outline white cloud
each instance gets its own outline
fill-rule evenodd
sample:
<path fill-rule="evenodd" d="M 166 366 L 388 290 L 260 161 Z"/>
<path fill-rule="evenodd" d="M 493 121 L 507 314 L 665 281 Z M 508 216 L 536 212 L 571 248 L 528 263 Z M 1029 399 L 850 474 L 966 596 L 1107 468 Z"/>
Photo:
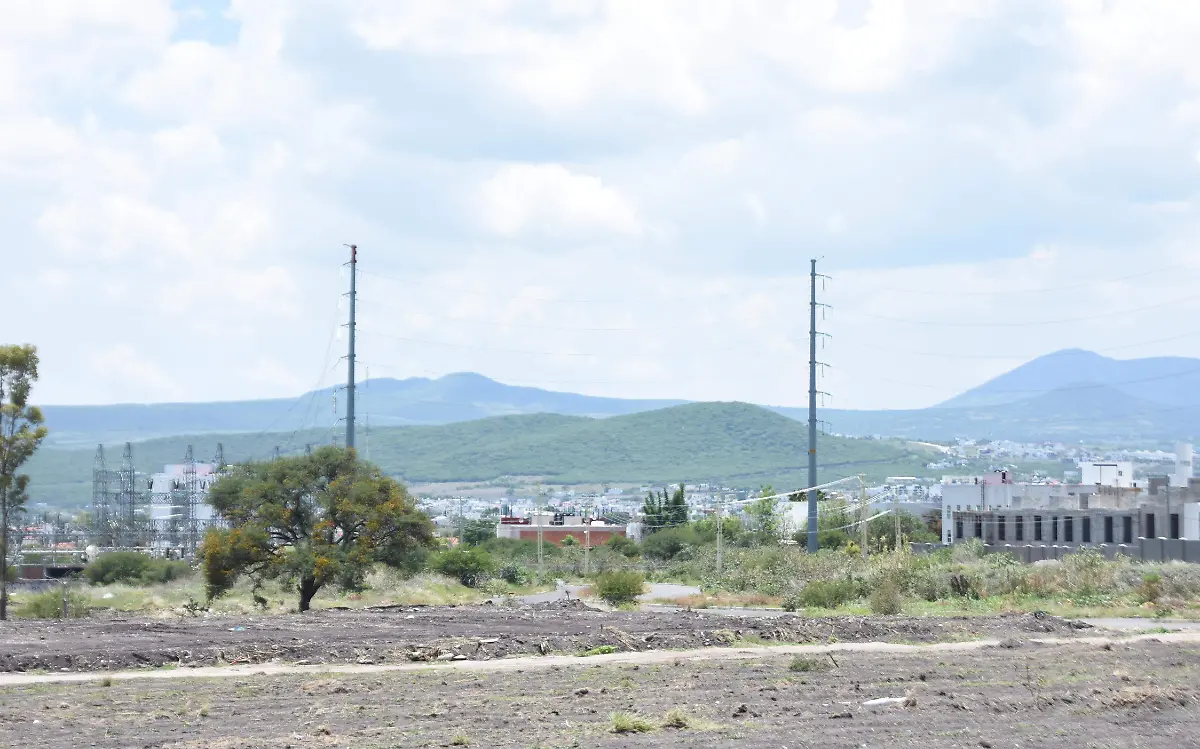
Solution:
<path fill-rule="evenodd" d="M 183 390 L 160 365 L 129 343 L 120 343 L 96 352 L 89 357 L 89 371 L 98 379 L 117 402 L 150 402 L 181 399 L 185 396 Z"/>
<path fill-rule="evenodd" d="M 643 234 L 643 224 L 634 205 L 624 195 L 595 176 L 574 172 L 559 164 L 509 164 L 501 167 L 481 185 L 478 195 L 480 221 L 487 230 L 503 236 L 514 236 L 529 232 L 554 236 L 586 234 L 590 232 L 636 235 Z"/>
<path fill-rule="evenodd" d="M 167 0 L 5 3 L 0 33 L 0 215 L 11 236 L 0 256 L 24 280 L 28 316 L 0 318 L 0 340 L 37 340 L 44 348 L 46 399 L 56 401 L 284 395 L 324 370 L 345 241 L 363 246 L 363 268 L 418 284 L 384 286 L 364 275 L 362 360 L 391 374 L 436 374 L 468 368 L 510 380 L 609 394 L 804 402 L 806 260 L 815 254 L 832 274 L 828 387 L 842 406 L 910 406 L 936 402 L 1029 356 L 1070 345 L 1121 354 L 1200 353 L 1200 339 L 1185 338 L 1200 222 L 1196 162 L 1200 133 L 1200 77 L 1191 48 L 1200 29 L 1200 7 L 1166 0 L 1018 2 L 942 0 L 846 3 L 773 0 L 635 3 L 623 0 L 422 2 L 238 0 L 194 8 L 186 18 Z M 110 375 L 95 380 L 74 362 L 93 348 Z M 198 361 L 177 355 L 179 338 L 206 354 Z M 1137 270 L 1179 263 L 1174 272 L 1138 277 Z"/>

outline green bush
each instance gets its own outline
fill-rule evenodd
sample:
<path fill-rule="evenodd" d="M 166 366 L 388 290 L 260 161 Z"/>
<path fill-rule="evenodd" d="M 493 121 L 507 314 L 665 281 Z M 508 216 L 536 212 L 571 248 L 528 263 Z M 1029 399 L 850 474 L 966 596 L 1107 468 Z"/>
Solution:
<path fill-rule="evenodd" d="M 84 575 L 92 585 L 108 585 L 116 583 L 123 583 L 133 585 L 149 585 L 165 583 L 191 575 L 193 570 L 187 562 L 175 560 L 155 559 L 141 553 L 128 551 L 116 551 L 103 554 L 85 568 Z"/>
<path fill-rule="evenodd" d="M 642 542 L 642 552 L 645 556 L 662 560 L 670 560 L 682 554 L 687 548 L 696 546 L 699 542 L 696 532 L 687 525 L 673 528 L 667 528 L 652 534 Z"/>
<path fill-rule="evenodd" d="M 625 536 L 615 535 L 605 544 L 605 546 L 627 558 L 635 558 L 640 555 L 640 548 L 637 542 Z"/>
<path fill-rule="evenodd" d="M 19 607 L 15 607 L 14 613 L 18 618 L 37 619 L 63 619 L 63 591 L 56 587 L 21 599 Z M 67 618 L 82 618 L 90 615 L 90 600 L 80 592 L 71 590 L 67 594 Z"/>
<path fill-rule="evenodd" d="M 488 578 L 494 567 L 493 560 L 488 553 L 479 548 L 473 548 L 465 549 L 460 547 L 445 551 L 434 557 L 431 565 L 433 569 L 444 574 L 457 579 L 464 585 L 468 587 L 476 587 L 482 585 Z"/>
<path fill-rule="evenodd" d="M 796 599 L 797 607 L 814 608 L 836 608 L 861 597 L 861 586 L 854 580 L 848 578 L 836 580 L 814 580 L 805 585 Z"/>
<path fill-rule="evenodd" d="M 641 572 L 629 571 L 611 571 L 598 575 L 592 587 L 599 597 L 611 605 L 616 606 L 632 602 L 643 592 L 645 580 Z"/>
<path fill-rule="evenodd" d="M 899 585 L 892 577 L 885 577 L 872 591 L 869 598 L 869 606 L 872 613 L 878 615 L 896 615 L 901 613 L 903 609 L 903 595 Z"/>
<path fill-rule="evenodd" d="M 498 576 L 506 582 L 515 585 L 522 586 L 530 584 L 533 580 L 533 576 L 529 569 L 518 563 L 510 562 L 501 566 L 498 571 Z"/>

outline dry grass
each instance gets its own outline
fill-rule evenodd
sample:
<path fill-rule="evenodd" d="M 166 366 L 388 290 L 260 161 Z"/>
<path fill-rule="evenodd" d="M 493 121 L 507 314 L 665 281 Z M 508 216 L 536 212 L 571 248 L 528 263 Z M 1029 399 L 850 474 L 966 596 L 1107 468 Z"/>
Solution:
<path fill-rule="evenodd" d="M 639 733 L 647 733 L 656 730 L 657 726 L 649 720 L 641 716 L 635 714 L 624 712 L 617 712 L 612 714 L 610 719 L 611 725 L 611 731 L 618 734 Z"/>

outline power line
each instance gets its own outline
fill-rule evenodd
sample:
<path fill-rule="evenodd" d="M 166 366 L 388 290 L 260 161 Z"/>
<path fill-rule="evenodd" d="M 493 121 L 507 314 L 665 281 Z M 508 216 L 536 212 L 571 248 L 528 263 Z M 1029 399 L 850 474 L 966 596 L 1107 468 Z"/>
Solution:
<path fill-rule="evenodd" d="M 887 286 L 871 286 L 872 293 L 877 291 L 918 295 L 941 296 L 962 296 L 966 297 L 989 296 L 1007 296 L 1023 294 L 1035 294 L 1067 291 L 1092 287 L 1108 283 L 1123 282 L 1186 268 L 1196 268 L 1190 263 L 1178 263 L 1171 265 L 1115 278 L 1095 279 L 1067 284 L 1057 284 L 1038 288 L 1020 289 L 1001 288 L 993 289 L 972 289 L 968 291 L 956 291 L 952 289 L 939 289 L 935 290 L 902 288 Z"/>
<path fill-rule="evenodd" d="M 843 308 L 839 307 L 839 311 L 855 316 L 905 324 L 928 326 L 980 328 L 1011 327 L 1023 327 L 1073 323 L 1133 314 L 1172 306 L 1181 302 L 1188 302 L 1200 299 L 1196 295 L 1132 309 L 1113 310 L 1097 314 L 1070 318 L 1013 322 L 975 322 L 945 321 L 915 320 L 888 316 L 854 310 L 853 308 Z"/>

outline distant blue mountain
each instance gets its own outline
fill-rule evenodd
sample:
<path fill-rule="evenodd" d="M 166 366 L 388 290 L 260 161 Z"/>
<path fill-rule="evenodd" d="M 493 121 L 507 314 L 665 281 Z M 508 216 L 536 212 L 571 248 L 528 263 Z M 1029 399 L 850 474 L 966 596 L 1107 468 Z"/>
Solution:
<path fill-rule="evenodd" d="M 43 408 L 54 444 L 60 445 L 147 439 L 177 435 L 223 432 L 288 432 L 301 429 L 332 428 L 345 416 L 345 391 L 334 387 L 306 393 L 296 398 L 225 402 L 103 405 L 99 406 L 47 406 Z M 637 400 L 599 397 L 502 384 L 476 373 L 455 373 L 438 378 L 374 379 L 359 383 L 356 412 L 360 421 L 376 426 L 433 425 L 475 420 L 492 416 L 547 413 L 600 418 L 659 409 L 684 403 L 679 400 Z"/>
<path fill-rule="evenodd" d="M 1025 401 L 1057 391 L 1104 388 L 1124 394 L 1134 399 L 1167 406 L 1200 406 L 1200 359 L 1169 357 L 1117 360 L 1084 350 L 1070 349 L 1040 357 L 941 404 L 941 408 L 959 408 L 997 405 Z"/>
<path fill-rule="evenodd" d="M 847 435 L 877 435 L 927 439 L 967 437 L 1032 441 L 1171 440 L 1200 436 L 1200 360 L 1183 358 L 1115 360 L 1082 350 L 1067 350 L 1041 357 L 931 409 L 869 411 L 821 410 L 834 432 Z M 54 445 L 65 446 L 206 433 L 272 433 L 337 428 L 345 407 L 344 391 L 329 387 L 293 398 L 234 402 L 88 406 L 49 406 L 44 409 Z M 457 373 L 438 378 L 374 379 L 358 385 L 358 419 L 373 426 L 433 425 L 469 421 L 494 416 L 542 413 L 603 418 L 660 409 L 685 403 L 681 400 L 633 400 L 592 396 L 503 384 L 476 373 Z M 770 407 L 773 411 L 802 421 L 808 418 L 804 408 Z"/>

